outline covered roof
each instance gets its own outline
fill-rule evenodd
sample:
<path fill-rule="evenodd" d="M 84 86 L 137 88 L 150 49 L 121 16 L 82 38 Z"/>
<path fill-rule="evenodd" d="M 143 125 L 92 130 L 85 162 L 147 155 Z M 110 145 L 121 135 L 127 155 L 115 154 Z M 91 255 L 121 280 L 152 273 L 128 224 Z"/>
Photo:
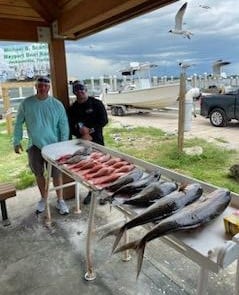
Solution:
<path fill-rule="evenodd" d="M 8 41 L 25 41 L 32 42 L 45 41 L 50 35 L 57 39 L 72 40 L 76 40 L 89 35 L 93 34 L 117 24 L 143 14 L 154 10 L 179 0 L 100 0 L 96 1 L 92 0 L 0 0 L 0 39 Z"/>

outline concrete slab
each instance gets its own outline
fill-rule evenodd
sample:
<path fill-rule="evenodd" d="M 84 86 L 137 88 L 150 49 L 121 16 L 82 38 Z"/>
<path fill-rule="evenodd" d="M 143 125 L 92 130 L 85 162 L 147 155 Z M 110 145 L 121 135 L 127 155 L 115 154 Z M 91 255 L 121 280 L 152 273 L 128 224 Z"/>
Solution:
<path fill-rule="evenodd" d="M 88 282 L 83 278 L 86 270 L 85 259 L 85 249 L 87 225 L 89 206 L 85 206 L 81 215 L 73 214 L 75 203 L 74 199 L 66 201 L 72 210 L 68 216 L 60 216 L 54 208 L 55 202 L 53 192 L 50 201 L 54 223 L 51 229 L 44 227 L 43 216 L 37 217 L 34 212 L 39 197 L 38 188 L 34 187 L 18 192 L 16 198 L 9 199 L 7 203 L 11 225 L 7 227 L 0 226 L 1 249 L 0 254 L 0 295 L 36 295 L 91 294 L 150 295 L 163 294 L 176 295 L 195 294 L 199 267 L 160 241 L 154 241 L 147 246 L 142 271 L 137 281 L 136 278 L 136 258 L 134 252 L 131 262 L 123 262 L 120 255 L 111 255 L 111 249 L 114 238 L 109 238 L 99 241 L 101 234 L 97 233 L 94 246 L 95 252 L 94 259 L 95 269 L 97 276 L 96 280 Z M 218 275 L 210 274 L 209 294 L 233 294 L 233 288 L 236 267 L 235 263 Z M 109 205 L 98 206 L 96 214 L 96 224 L 99 226 L 122 217 L 120 213 L 114 209 L 110 212 Z M 144 229 L 134 230 L 133 235 L 139 235 L 143 234 Z"/>

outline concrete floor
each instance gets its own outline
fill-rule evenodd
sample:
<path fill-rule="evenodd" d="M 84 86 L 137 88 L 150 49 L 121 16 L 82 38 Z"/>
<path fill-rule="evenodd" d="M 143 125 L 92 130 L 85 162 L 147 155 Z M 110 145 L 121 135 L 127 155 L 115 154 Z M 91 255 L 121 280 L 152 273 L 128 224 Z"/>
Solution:
<path fill-rule="evenodd" d="M 11 225 L 7 227 L 0 226 L 1 249 L 0 254 L 0 295 L 30 295 L 93 294 L 106 295 L 110 294 L 131 295 L 159 295 L 163 294 L 174 295 L 196 294 L 197 276 L 199 269 L 197 265 L 186 258 L 160 241 L 154 241 L 147 246 L 141 274 L 136 281 L 136 260 L 134 254 L 130 262 L 123 262 L 120 255 L 110 255 L 113 238 L 109 238 L 99 241 L 100 233 L 96 235 L 94 262 L 97 277 L 94 281 L 88 282 L 83 278 L 86 270 L 85 259 L 85 251 L 87 222 L 89 206 L 84 206 L 82 214 L 78 215 L 74 214 L 75 200 L 66 201 L 71 209 L 70 215 L 60 217 L 54 208 L 55 203 L 54 196 L 51 196 L 52 215 L 54 222 L 51 229 L 46 229 L 43 216 L 37 218 L 34 212 L 39 197 L 38 188 L 34 187 L 26 190 L 16 192 L 18 197 L 7 200 L 8 213 L 11 220 Z M 233 294 L 236 264 L 234 263 L 217 275 L 210 274 L 208 294 Z M 122 216 L 114 209 L 110 212 L 109 205 L 97 207 L 96 220 L 97 227 Z M 133 234 L 142 233 L 142 228 Z"/>

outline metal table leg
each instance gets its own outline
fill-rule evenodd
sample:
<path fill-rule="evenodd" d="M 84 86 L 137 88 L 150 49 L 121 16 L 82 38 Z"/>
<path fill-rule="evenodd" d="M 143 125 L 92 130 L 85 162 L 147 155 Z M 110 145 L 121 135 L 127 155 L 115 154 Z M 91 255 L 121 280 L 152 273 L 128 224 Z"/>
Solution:
<path fill-rule="evenodd" d="M 80 196 L 79 198 L 80 192 L 80 184 L 81 183 L 77 182 L 75 184 L 75 194 L 76 208 L 74 212 L 74 213 L 79 214 L 81 213 L 80 204 Z"/>
<path fill-rule="evenodd" d="M 208 278 L 208 270 L 202 267 L 201 266 L 199 277 L 197 289 L 197 295 L 205 295 L 207 294 Z"/>
<path fill-rule="evenodd" d="M 93 191 L 90 205 L 89 217 L 88 226 L 87 236 L 86 251 L 86 257 L 87 271 L 85 275 L 85 279 L 88 281 L 91 281 L 95 279 L 96 277 L 93 266 L 93 262 L 91 250 L 92 243 L 92 239 L 94 226 L 94 219 L 95 211 L 96 207 L 97 197 L 99 193 L 98 191 Z"/>
<path fill-rule="evenodd" d="M 1 209 L 2 215 L 3 225 L 6 226 L 10 225 L 11 224 L 8 218 L 7 210 L 6 205 L 6 204 L 5 200 L 2 200 L 0 201 L 1 205 Z"/>
<path fill-rule="evenodd" d="M 52 171 L 52 165 L 49 163 L 48 162 L 47 169 L 47 174 L 46 183 L 45 192 L 47 197 L 46 200 L 46 220 L 45 222 L 47 226 L 51 226 L 52 222 L 50 209 L 49 202 L 49 190 L 50 182 Z"/>

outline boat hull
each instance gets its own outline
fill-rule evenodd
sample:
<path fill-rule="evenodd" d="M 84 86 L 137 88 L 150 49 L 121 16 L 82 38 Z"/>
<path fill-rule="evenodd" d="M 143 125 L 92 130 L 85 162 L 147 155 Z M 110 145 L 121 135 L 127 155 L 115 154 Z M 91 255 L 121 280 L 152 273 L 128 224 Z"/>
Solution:
<path fill-rule="evenodd" d="M 167 107 L 172 106 L 177 100 L 179 96 L 179 84 L 173 84 L 163 85 L 146 89 L 139 89 L 127 91 L 117 92 L 109 92 L 105 94 L 104 101 L 107 106 L 123 105 L 136 108 L 151 109 L 155 109 Z"/>

